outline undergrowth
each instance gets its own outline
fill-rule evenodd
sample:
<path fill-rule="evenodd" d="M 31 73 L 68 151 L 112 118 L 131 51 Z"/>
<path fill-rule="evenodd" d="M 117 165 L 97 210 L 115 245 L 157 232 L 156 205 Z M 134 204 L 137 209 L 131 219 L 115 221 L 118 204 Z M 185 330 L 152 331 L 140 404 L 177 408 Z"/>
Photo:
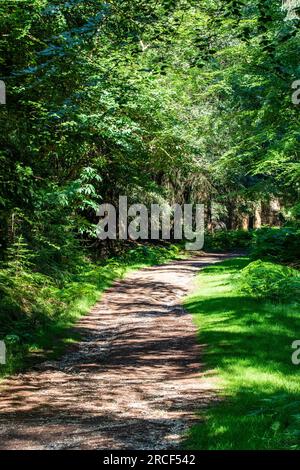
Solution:
<path fill-rule="evenodd" d="M 299 412 L 300 394 L 299 366 L 293 364 L 292 357 L 292 343 L 299 338 L 300 323 L 299 312 L 299 296 L 286 298 L 283 291 L 280 298 L 272 299 L 256 295 L 256 291 L 251 290 L 251 295 L 238 287 L 241 270 L 251 271 L 248 258 L 236 258 L 205 268 L 198 277 L 198 291 L 186 301 L 186 308 L 193 314 L 194 320 L 199 329 L 199 343 L 203 345 L 201 359 L 203 365 L 201 379 L 212 384 L 212 391 L 207 393 L 206 401 L 211 393 L 211 405 L 204 411 L 199 402 L 200 422 L 191 428 L 185 445 L 187 449 L 216 450 L 227 450 L 300 449 L 300 416 Z M 268 270 L 277 276 L 275 266 L 266 266 Z M 271 290 L 273 281 L 269 279 L 268 284 Z M 218 396 L 219 402 L 214 399 Z"/>

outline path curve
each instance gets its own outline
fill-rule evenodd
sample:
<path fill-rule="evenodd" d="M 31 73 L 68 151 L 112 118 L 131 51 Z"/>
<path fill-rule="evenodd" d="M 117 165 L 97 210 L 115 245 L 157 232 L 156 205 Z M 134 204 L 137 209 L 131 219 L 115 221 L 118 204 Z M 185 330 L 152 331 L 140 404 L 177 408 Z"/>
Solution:
<path fill-rule="evenodd" d="M 180 301 L 192 288 L 194 275 L 205 265 L 220 261 L 229 256 L 218 254 L 212 254 L 173 262 L 136 271 L 106 290 L 100 302 L 96 304 L 89 314 L 81 319 L 76 327 L 82 334 L 82 341 L 58 361 L 44 363 L 34 370 L 11 377 L 1 384 L 0 403 L 0 449 L 172 449 L 178 447 L 183 434 L 196 418 L 196 410 L 216 399 L 214 387 L 206 378 L 201 380 L 200 347 L 196 341 L 196 330 L 191 317 L 180 305 Z"/>

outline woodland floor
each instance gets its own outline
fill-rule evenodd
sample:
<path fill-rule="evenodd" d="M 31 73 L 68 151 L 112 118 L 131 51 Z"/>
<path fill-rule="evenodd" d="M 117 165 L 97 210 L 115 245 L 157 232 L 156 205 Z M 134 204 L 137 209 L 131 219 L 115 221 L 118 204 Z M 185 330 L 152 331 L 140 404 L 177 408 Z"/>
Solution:
<path fill-rule="evenodd" d="M 193 278 L 202 267 L 223 260 L 227 255 L 209 254 L 140 270 L 113 284 L 89 313 L 79 321 L 76 328 L 81 334 L 81 341 L 73 347 L 58 361 L 45 362 L 27 372 L 10 377 L 1 383 L 0 404 L 0 449 L 172 449 L 178 447 L 187 429 L 198 419 L 196 414 L 198 410 L 217 399 L 216 386 L 206 375 L 201 379 L 201 345 L 197 344 L 196 329 L 191 316 L 181 307 L 181 299 L 193 289 Z"/>

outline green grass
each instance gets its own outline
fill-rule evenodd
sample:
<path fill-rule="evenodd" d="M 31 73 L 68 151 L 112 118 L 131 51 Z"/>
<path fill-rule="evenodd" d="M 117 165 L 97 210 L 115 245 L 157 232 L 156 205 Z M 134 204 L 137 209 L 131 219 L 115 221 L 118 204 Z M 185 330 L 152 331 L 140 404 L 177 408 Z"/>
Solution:
<path fill-rule="evenodd" d="M 236 258 L 208 267 L 201 272 L 198 279 L 198 293 L 186 300 L 185 306 L 192 314 L 199 331 L 199 343 L 205 345 L 202 360 L 204 364 L 204 376 L 216 378 L 220 401 L 208 407 L 207 411 L 199 413 L 202 420 L 191 428 L 185 444 L 186 449 L 220 450 L 227 449 L 241 450 L 262 449 L 300 449 L 300 366 L 293 365 L 291 359 L 292 351 L 291 344 L 296 339 L 300 339 L 300 306 L 295 303 L 275 303 L 253 298 L 238 292 L 236 281 L 238 272 L 250 262 L 248 258 Z"/>
<path fill-rule="evenodd" d="M 82 257 L 73 274 L 66 276 L 65 282 L 44 276 L 42 279 L 45 285 L 37 289 L 28 273 L 17 278 L 19 290 L 13 289 L 9 297 L 1 298 L 2 304 L 0 311 L 0 339 L 4 339 L 7 347 L 6 365 L 0 365 L 0 378 L 11 374 L 25 369 L 38 362 L 48 359 L 57 359 L 65 350 L 67 346 L 79 340 L 78 334 L 72 327 L 81 316 L 87 313 L 94 304 L 100 299 L 103 292 L 116 278 L 122 278 L 130 271 L 157 264 L 161 264 L 173 258 L 179 258 L 183 256 L 179 249 L 173 245 L 165 247 L 157 246 L 145 246 L 141 245 L 114 258 L 103 260 L 101 264 L 95 264 L 86 258 Z M 26 310 L 15 313 L 15 305 L 20 308 L 26 299 Z M 31 289 L 36 296 L 30 294 Z M 15 304 L 17 299 L 20 304 Z M 25 298 L 28 292 L 29 297 Z"/>

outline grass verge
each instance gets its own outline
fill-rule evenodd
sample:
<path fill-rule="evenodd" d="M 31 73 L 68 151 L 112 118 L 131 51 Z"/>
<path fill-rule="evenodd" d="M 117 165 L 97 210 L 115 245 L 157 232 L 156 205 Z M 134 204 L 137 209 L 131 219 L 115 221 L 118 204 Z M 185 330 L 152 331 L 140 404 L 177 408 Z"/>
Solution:
<path fill-rule="evenodd" d="M 291 345 L 294 340 L 299 339 L 300 315 L 299 303 L 293 302 L 277 303 L 247 296 L 238 291 L 236 281 L 238 272 L 250 262 L 249 258 L 234 258 L 204 269 L 200 274 L 198 279 L 199 291 L 185 301 L 185 306 L 192 314 L 199 331 L 199 342 L 204 345 L 204 374 L 218 378 L 220 399 L 219 403 L 211 405 L 201 416 L 203 420 L 191 428 L 185 444 L 186 449 L 203 450 L 300 449 L 300 366 L 293 365 L 291 358 L 293 352 Z"/>

